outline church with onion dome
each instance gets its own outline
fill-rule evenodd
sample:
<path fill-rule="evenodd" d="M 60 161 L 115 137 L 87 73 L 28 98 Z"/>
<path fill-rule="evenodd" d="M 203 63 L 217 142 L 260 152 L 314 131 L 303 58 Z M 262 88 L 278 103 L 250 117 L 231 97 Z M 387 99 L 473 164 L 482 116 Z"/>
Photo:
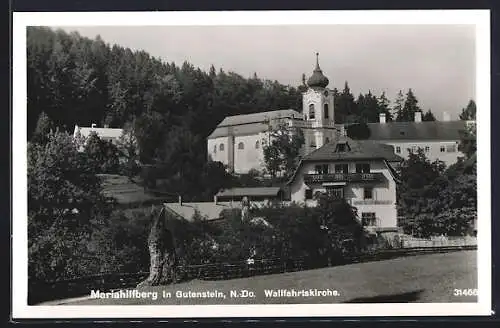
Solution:
<path fill-rule="evenodd" d="M 305 140 L 302 152 L 306 155 L 334 139 L 336 135 L 342 134 L 342 127 L 334 125 L 334 99 L 332 90 L 328 88 L 329 80 L 323 73 L 319 64 L 318 54 L 316 54 L 316 65 L 307 82 L 308 89 L 303 94 L 303 107 L 301 112 L 293 109 L 286 109 L 242 115 L 230 116 L 225 118 L 207 138 L 208 154 L 210 160 L 219 161 L 226 165 L 229 171 L 239 174 L 246 173 L 252 169 L 262 171 L 264 167 L 264 158 L 263 149 L 270 141 L 270 127 L 275 126 L 282 121 L 290 126 L 299 128 L 303 131 Z"/>
<path fill-rule="evenodd" d="M 270 141 L 270 130 L 280 122 L 302 130 L 305 140 L 302 151 L 303 157 L 345 135 L 345 131 L 343 124 L 335 124 L 334 117 L 335 113 L 333 92 L 329 87 L 331 81 L 325 75 L 320 67 L 318 55 L 316 52 L 316 63 L 311 76 L 307 79 L 307 88 L 302 95 L 302 108 L 300 112 L 295 109 L 284 109 L 240 115 L 226 117 L 207 138 L 207 151 L 209 160 L 218 161 L 226 165 L 229 171 L 238 174 L 248 173 L 252 168 L 262 172 L 265 166 L 263 149 Z M 368 123 L 370 131 L 370 140 L 393 147 L 394 154 L 403 158 L 420 148 L 425 152 L 430 161 L 441 160 L 448 166 L 454 163 L 463 155 L 458 149 L 462 131 L 475 122 L 471 121 L 451 121 L 445 112 L 442 120 L 429 122 L 422 122 L 421 112 L 416 112 L 414 121 L 408 122 L 387 122 L 384 113 L 380 114 L 379 123 Z"/>

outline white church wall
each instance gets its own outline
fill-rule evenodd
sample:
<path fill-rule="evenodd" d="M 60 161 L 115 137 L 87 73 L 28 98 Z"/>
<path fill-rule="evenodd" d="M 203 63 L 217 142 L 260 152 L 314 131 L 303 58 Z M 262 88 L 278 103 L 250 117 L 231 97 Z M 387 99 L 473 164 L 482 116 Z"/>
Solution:
<path fill-rule="evenodd" d="M 234 165 L 235 173 L 241 174 L 246 173 L 252 169 L 256 169 L 260 171 L 264 168 L 263 144 L 268 142 L 266 139 L 265 134 L 253 134 L 255 135 L 237 136 L 235 137 L 234 148 Z"/>
<path fill-rule="evenodd" d="M 207 144 L 207 150 L 209 158 L 213 161 L 217 161 L 221 162 L 225 165 L 229 165 L 229 137 L 221 137 L 210 139 L 208 139 Z"/>

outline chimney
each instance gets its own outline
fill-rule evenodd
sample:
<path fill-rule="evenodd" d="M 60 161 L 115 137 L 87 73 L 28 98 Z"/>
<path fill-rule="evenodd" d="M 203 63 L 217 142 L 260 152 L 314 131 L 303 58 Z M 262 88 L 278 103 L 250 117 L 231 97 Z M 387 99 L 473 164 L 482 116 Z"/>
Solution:
<path fill-rule="evenodd" d="M 422 122 L 422 115 L 421 111 L 417 111 L 413 114 L 415 115 L 414 117 L 414 121 L 417 122 Z"/>
<path fill-rule="evenodd" d="M 214 195 L 213 200 L 214 200 L 214 204 L 217 205 L 218 201 L 217 195 Z"/>
<path fill-rule="evenodd" d="M 96 126 L 96 123 L 92 123 L 91 126 L 91 128 L 96 128 L 97 124 Z"/>
<path fill-rule="evenodd" d="M 109 128 L 109 125 L 108 124 L 104 124 L 103 128 L 104 127 L 105 128 Z"/>
<path fill-rule="evenodd" d="M 450 116 L 448 112 L 444 112 L 443 115 L 443 121 L 450 121 Z"/>
<path fill-rule="evenodd" d="M 178 197 L 178 201 L 179 205 L 183 206 L 182 205 L 182 197 L 180 194 Z"/>
<path fill-rule="evenodd" d="M 386 114 L 384 113 L 380 113 L 379 116 L 379 122 L 382 123 L 386 123 Z"/>

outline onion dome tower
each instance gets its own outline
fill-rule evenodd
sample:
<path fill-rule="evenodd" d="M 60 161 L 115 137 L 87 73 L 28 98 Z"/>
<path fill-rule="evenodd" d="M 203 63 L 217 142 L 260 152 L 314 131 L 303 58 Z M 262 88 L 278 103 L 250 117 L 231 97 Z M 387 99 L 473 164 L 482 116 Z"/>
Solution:
<path fill-rule="evenodd" d="M 307 85 L 312 88 L 324 88 L 329 84 L 329 80 L 323 73 L 319 65 L 319 53 L 316 53 L 316 66 L 311 77 L 307 80 Z"/>

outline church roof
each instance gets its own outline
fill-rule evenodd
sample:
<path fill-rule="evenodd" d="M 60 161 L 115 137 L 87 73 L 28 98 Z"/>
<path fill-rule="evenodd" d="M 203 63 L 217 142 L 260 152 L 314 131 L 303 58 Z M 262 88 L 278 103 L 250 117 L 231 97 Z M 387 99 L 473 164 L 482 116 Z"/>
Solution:
<path fill-rule="evenodd" d="M 273 119 L 286 118 L 296 117 L 297 118 L 302 118 L 301 114 L 295 110 L 291 109 L 284 110 L 279 110 L 247 114 L 231 116 L 225 118 L 217 127 L 230 126 L 244 124 L 263 122 Z"/>
<path fill-rule="evenodd" d="M 329 80 L 328 79 L 323 73 L 319 66 L 319 62 L 318 58 L 319 54 L 317 52 L 316 55 L 317 57 L 316 66 L 311 77 L 308 79 L 307 83 L 309 87 L 319 87 L 324 88 L 329 84 Z"/>
<path fill-rule="evenodd" d="M 208 137 L 210 139 L 231 135 L 243 135 L 256 134 L 267 131 L 269 128 L 267 122 L 269 120 L 273 120 L 283 118 L 302 118 L 302 114 L 292 109 L 288 109 L 284 110 L 280 110 L 239 115 L 226 117 Z"/>
<path fill-rule="evenodd" d="M 376 123 L 367 123 L 371 133 L 369 139 L 372 140 L 444 140 L 460 140 L 461 137 L 460 132 L 466 128 L 466 121 L 428 121 L 426 122 L 398 122 Z"/>
<path fill-rule="evenodd" d="M 371 140 L 356 140 L 346 137 L 339 137 L 339 138 L 317 149 L 303 158 L 302 162 L 315 161 L 324 161 L 347 160 L 355 160 L 378 159 L 390 161 L 390 162 L 403 160 L 400 156 L 396 155 L 392 146 L 387 145 Z M 347 147 L 345 151 L 338 151 L 337 144 L 346 144 Z"/>

